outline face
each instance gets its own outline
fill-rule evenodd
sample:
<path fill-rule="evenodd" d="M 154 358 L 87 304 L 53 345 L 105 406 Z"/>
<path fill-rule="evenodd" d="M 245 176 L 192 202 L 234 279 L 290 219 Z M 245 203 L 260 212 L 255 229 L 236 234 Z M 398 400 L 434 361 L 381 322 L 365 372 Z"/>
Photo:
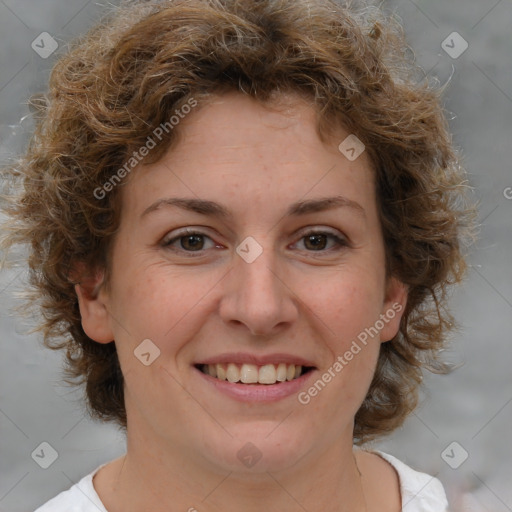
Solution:
<path fill-rule="evenodd" d="M 351 162 L 337 147 L 350 134 L 341 130 L 333 144 L 323 144 L 317 136 L 314 110 L 297 98 L 288 97 L 289 109 L 271 110 L 239 93 L 222 95 L 188 115 L 180 124 L 181 141 L 157 163 L 136 168 L 123 190 L 121 224 L 113 247 L 110 286 L 94 296 L 77 287 L 85 333 L 100 343 L 115 341 L 125 382 L 128 435 L 172 455 L 215 468 L 244 471 L 250 467 L 247 457 L 262 457 L 255 468 L 263 471 L 285 469 L 302 460 L 313 460 L 338 442 L 352 443 L 353 419 L 371 383 L 381 343 L 393 338 L 398 329 L 401 308 L 405 305 L 405 290 L 399 282 L 386 279 L 384 246 L 377 211 L 372 168 L 365 152 Z"/>

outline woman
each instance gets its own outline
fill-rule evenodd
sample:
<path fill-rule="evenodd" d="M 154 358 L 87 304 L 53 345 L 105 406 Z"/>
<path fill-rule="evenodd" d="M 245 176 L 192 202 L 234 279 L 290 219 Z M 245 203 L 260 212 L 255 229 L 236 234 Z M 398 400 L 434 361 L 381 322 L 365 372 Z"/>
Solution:
<path fill-rule="evenodd" d="M 23 190 L 10 206 L 11 231 L 3 246 L 31 243 L 30 265 L 35 302 L 45 313 L 41 326 L 48 346 L 67 349 L 69 376 L 85 382 L 88 407 L 94 417 L 115 422 L 127 432 L 127 454 L 96 469 L 79 483 L 37 510 L 117 511 L 174 510 L 440 511 L 448 508 L 441 482 L 406 466 L 391 455 L 355 448 L 398 428 L 415 405 L 422 369 L 447 370 L 437 357 L 452 323 L 444 301 L 448 285 L 461 280 L 464 272 L 463 245 L 473 213 L 464 203 L 464 177 L 448 134 L 437 89 L 417 79 L 417 69 L 407 60 L 401 28 L 374 8 L 356 10 L 331 1 L 189 0 L 130 2 L 74 45 L 53 70 L 48 98 L 27 155 L 11 172 L 13 179 L 24 178 Z"/>

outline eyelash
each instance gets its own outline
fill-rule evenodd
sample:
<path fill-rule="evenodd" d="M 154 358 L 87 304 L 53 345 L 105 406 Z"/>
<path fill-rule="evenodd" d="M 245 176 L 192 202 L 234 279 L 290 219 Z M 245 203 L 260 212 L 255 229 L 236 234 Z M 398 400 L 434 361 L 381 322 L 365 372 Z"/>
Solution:
<path fill-rule="evenodd" d="M 207 238 L 213 241 L 208 235 L 199 231 L 191 229 L 185 229 L 172 238 L 167 240 L 165 238 L 161 244 L 164 249 L 170 250 L 174 252 L 181 252 L 187 255 L 186 257 L 198 257 L 204 254 L 207 249 L 203 249 L 196 251 L 188 251 L 181 248 L 177 249 L 172 247 L 172 244 L 179 241 L 184 238 L 191 236 L 198 236 Z M 311 230 L 302 234 L 299 240 L 302 240 L 308 236 L 325 235 L 335 241 L 337 248 L 323 249 L 316 251 L 313 250 L 309 251 L 305 249 L 307 252 L 316 253 L 328 253 L 345 248 L 350 246 L 349 242 L 343 237 L 329 231 L 321 230 Z"/>

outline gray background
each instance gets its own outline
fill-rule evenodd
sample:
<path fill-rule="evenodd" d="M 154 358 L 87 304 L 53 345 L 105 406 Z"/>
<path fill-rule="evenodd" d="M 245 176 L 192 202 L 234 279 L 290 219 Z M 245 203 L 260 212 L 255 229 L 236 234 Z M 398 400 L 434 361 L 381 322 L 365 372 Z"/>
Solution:
<path fill-rule="evenodd" d="M 383 6 L 401 16 L 411 45 L 424 70 L 444 83 L 452 76 L 444 99 L 456 145 L 462 148 L 476 197 L 480 200 L 481 236 L 472 254 L 467 282 L 453 296 L 454 311 L 463 328 L 454 338 L 448 359 L 465 364 L 450 376 L 427 376 L 422 405 L 411 415 L 405 426 L 385 441 L 373 446 L 395 455 L 414 468 L 436 475 L 445 485 L 454 511 L 512 511 L 512 444 L 511 439 L 512 403 L 512 272 L 510 267 L 512 242 L 512 188 L 512 79 L 512 0 L 395 0 L 382 2 Z M 41 348 L 39 337 L 23 334 L 28 326 L 8 312 L 25 276 L 23 268 L 0 272 L 0 331 L 1 335 L 0 386 L 0 511 L 29 511 L 68 487 L 100 464 L 124 452 L 124 440 L 114 427 L 94 423 L 86 418 L 80 404 L 80 393 L 60 384 L 60 354 Z M 85 0 L 0 0 L 0 157 L 4 159 L 22 148 L 30 128 L 30 119 L 21 120 L 28 112 L 25 102 L 31 93 L 42 91 L 55 56 L 43 60 L 30 46 L 40 33 L 49 31 L 62 47 L 72 37 L 84 32 L 108 6 Z M 46 471 L 38 466 L 30 455 L 44 440 L 58 451 L 59 457 Z M 470 44 L 459 58 L 451 58 L 440 45 L 455 30 Z M 453 442 L 459 443 L 443 457 L 455 466 L 467 453 L 469 458 L 453 470 L 440 455 Z"/>

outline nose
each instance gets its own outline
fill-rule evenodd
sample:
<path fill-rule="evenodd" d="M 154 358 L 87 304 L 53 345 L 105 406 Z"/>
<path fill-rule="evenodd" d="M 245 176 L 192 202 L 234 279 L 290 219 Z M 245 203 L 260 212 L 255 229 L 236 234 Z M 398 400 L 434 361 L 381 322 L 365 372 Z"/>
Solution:
<path fill-rule="evenodd" d="M 266 249 L 254 262 L 248 263 L 235 254 L 234 266 L 226 278 L 224 292 L 220 306 L 220 315 L 224 322 L 232 326 L 244 327 L 253 335 L 268 336 L 276 334 L 290 326 L 298 317 L 297 298 L 287 280 L 282 267 L 278 268 L 270 249 Z"/>

